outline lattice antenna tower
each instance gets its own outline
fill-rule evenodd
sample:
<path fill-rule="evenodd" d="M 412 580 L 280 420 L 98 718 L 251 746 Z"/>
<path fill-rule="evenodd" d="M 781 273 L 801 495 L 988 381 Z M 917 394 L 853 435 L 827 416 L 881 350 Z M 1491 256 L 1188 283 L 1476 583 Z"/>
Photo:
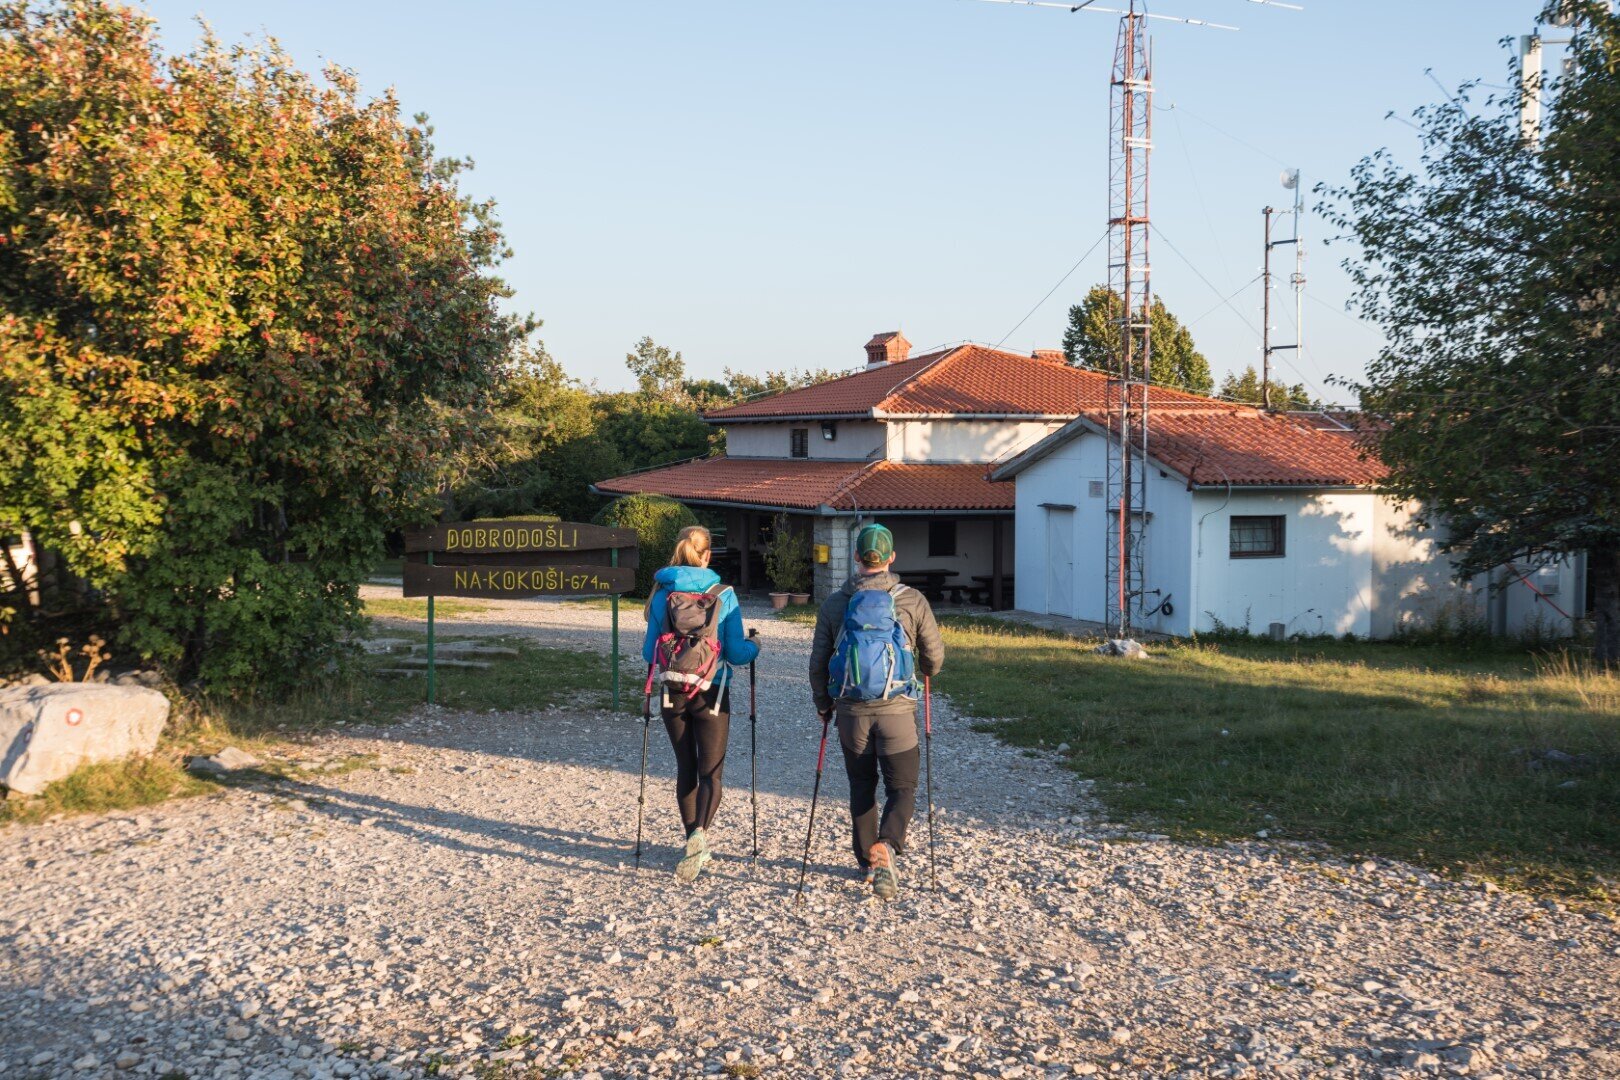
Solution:
<path fill-rule="evenodd" d="M 1238 27 L 1206 20 L 1147 12 L 1144 0 L 1129 0 L 1125 9 L 1097 7 L 1094 0 L 1057 4 L 1048 0 L 983 0 L 988 2 L 1120 15 L 1112 72 L 1109 166 L 1109 287 L 1119 299 L 1117 347 L 1106 387 L 1107 429 L 1105 579 L 1105 612 L 1108 629 L 1117 638 L 1129 638 L 1135 616 L 1148 613 L 1146 559 L 1149 412 L 1152 353 L 1151 317 L 1152 305 L 1151 264 L 1149 257 L 1151 126 L 1153 83 L 1149 19 L 1235 32 Z M 1300 6 L 1278 0 L 1247 0 L 1263 6 L 1300 11 Z"/>
<path fill-rule="evenodd" d="M 1133 609 L 1140 610 L 1146 587 L 1147 470 L 1146 465 L 1152 349 L 1151 318 L 1152 295 L 1149 247 L 1153 85 L 1150 42 L 1135 1 L 1120 19 L 1111 79 L 1111 116 L 1109 170 L 1109 287 L 1119 299 L 1118 344 L 1114 370 L 1106 382 L 1108 429 L 1105 495 L 1108 512 L 1105 569 L 1105 607 L 1111 632 L 1119 639 L 1131 636 Z"/>

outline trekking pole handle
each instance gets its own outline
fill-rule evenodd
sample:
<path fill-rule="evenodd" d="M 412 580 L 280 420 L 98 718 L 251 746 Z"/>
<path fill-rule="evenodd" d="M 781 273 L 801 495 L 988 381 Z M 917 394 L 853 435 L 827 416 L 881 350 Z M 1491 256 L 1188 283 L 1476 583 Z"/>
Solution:
<path fill-rule="evenodd" d="M 754 638 L 758 636 L 758 631 L 757 627 L 755 628 L 749 628 L 747 632 L 747 638 Z"/>

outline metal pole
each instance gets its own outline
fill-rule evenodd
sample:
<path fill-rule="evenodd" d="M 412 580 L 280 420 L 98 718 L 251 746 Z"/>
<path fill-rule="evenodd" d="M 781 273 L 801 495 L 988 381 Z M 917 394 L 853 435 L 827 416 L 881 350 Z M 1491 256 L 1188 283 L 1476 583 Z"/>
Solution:
<path fill-rule="evenodd" d="M 1263 208 L 1264 222 L 1263 303 L 1261 396 L 1263 409 L 1269 411 L 1271 407 L 1270 390 L 1270 357 L 1272 352 L 1270 342 L 1270 309 L 1272 289 L 1271 260 L 1271 223 L 1273 208 L 1268 206 Z"/>
<path fill-rule="evenodd" d="M 429 705 L 435 704 L 436 692 L 435 629 L 435 597 L 430 593 L 427 598 L 427 701 Z M 427 565 L 434 565 L 434 552 L 428 551 L 426 557 Z"/>
<path fill-rule="evenodd" d="M 797 888 L 797 899 L 802 899 L 809 854 L 811 847 L 816 809 L 818 798 L 832 713 L 828 713 L 823 719 L 823 732 L 820 740 L 810 813 L 800 875 Z"/>
<path fill-rule="evenodd" d="M 1293 241 L 1295 249 L 1296 267 L 1293 281 L 1296 305 L 1296 332 L 1295 353 L 1296 363 L 1303 357 L 1303 293 L 1305 282 L 1303 267 L 1304 250 L 1301 235 L 1301 225 L 1304 207 L 1303 182 L 1298 170 L 1295 170 L 1295 199 Z"/>
<path fill-rule="evenodd" d="M 620 683 L 619 610 L 619 594 L 614 592 L 611 599 L 612 621 L 611 644 L 612 688 L 612 711 L 617 714 L 621 702 Z M 617 568 L 619 561 L 618 547 L 612 547 L 610 557 L 610 566 Z"/>
<path fill-rule="evenodd" d="M 929 836 L 929 854 L 931 887 L 937 891 L 937 865 L 935 845 L 934 808 L 931 774 L 931 677 L 925 676 L 924 680 L 925 696 L 925 779 Z"/>
<path fill-rule="evenodd" d="M 756 864 L 759 855 L 758 834 L 757 771 L 757 713 L 756 708 L 757 686 L 757 677 L 756 662 L 751 661 L 749 667 L 750 703 L 750 750 L 751 782 L 750 786 L 752 827 L 752 851 L 751 858 Z M 757 637 L 757 629 L 749 631 L 749 638 Z"/>
<path fill-rule="evenodd" d="M 644 689 L 644 719 L 638 799 L 636 842 L 634 856 L 636 869 L 639 870 L 641 860 L 644 812 L 651 713 L 651 702 L 654 668 L 649 664 L 647 680 Z"/>

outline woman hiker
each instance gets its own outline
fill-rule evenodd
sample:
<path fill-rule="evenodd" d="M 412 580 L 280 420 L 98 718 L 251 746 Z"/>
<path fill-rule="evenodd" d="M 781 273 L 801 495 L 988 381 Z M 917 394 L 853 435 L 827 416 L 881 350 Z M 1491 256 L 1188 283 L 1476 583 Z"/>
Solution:
<path fill-rule="evenodd" d="M 659 695 L 660 709 L 677 761 L 676 798 L 687 842 L 675 872 L 679 881 L 692 882 L 710 859 L 708 834 L 721 800 L 721 783 L 729 730 L 729 692 L 733 668 L 753 662 L 760 647 L 746 635 L 736 595 L 710 567 L 711 535 L 702 526 L 687 526 L 679 534 L 670 565 L 655 573 L 655 588 L 645 610 L 648 624 L 642 658 L 659 676 L 651 689 Z"/>

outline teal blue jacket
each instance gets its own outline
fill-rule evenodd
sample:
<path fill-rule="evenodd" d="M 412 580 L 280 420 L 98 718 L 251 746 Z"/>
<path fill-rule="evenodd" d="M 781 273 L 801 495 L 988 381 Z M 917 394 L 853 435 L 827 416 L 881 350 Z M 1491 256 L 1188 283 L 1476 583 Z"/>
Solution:
<path fill-rule="evenodd" d="M 720 582 L 718 574 L 708 568 L 687 566 L 667 566 L 655 573 L 656 587 L 648 608 L 648 623 L 643 650 L 643 661 L 649 665 L 654 662 L 656 642 L 668 629 L 667 614 L 667 597 L 670 592 L 703 592 Z M 721 595 L 717 633 L 723 661 L 732 665 L 746 665 L 758 656 L 759 646 L 747 637 L 738 603 L 733 591 L 728 589 Z"/>

